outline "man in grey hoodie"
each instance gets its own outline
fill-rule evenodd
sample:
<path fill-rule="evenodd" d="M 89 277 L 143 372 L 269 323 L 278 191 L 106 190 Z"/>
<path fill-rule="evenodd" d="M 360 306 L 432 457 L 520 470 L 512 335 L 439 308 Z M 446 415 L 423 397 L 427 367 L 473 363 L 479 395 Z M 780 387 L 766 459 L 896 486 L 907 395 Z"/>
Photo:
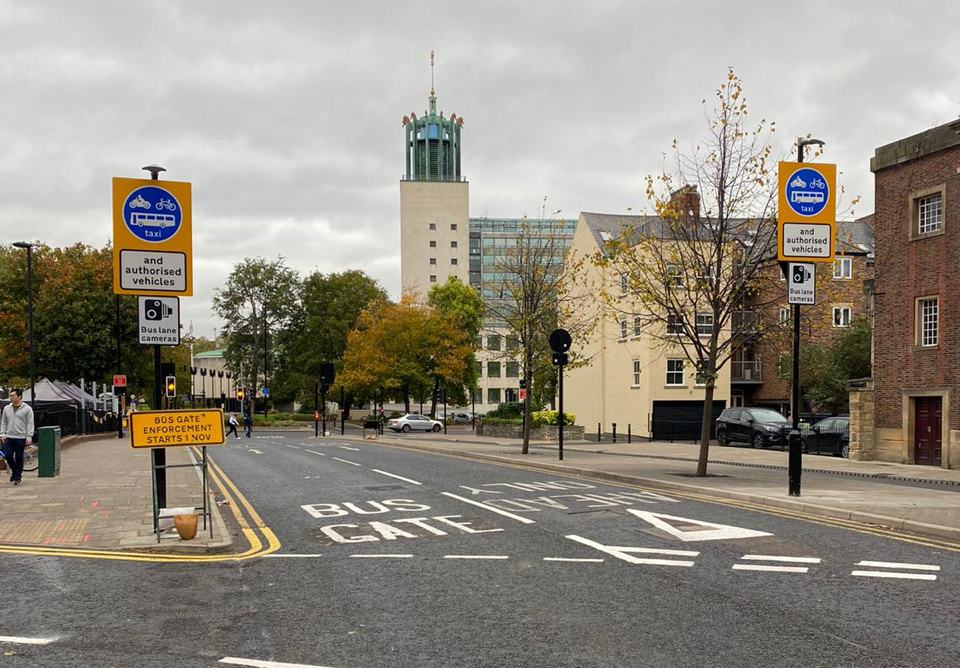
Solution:
<path fill-rule="evenodd" d="M 10 403 L 4 407 L 0 416 L 0 440 L 4 457 L 11 471 L 10 480 L 15 485 L 20 485 L 24 461 L 24 451 L 27 445 L 31 445 L 35 427 L 32 407 L 22 402 L 22 391 L 18 389 L 12 389 L 9 393 Z"/>

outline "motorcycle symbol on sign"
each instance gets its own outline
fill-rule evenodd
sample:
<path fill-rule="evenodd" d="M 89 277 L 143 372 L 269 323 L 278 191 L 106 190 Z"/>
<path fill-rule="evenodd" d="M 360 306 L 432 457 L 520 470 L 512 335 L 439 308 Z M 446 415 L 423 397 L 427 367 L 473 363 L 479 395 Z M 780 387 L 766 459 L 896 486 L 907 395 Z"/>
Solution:
<path fill-rule="evenodd" d="M 130 208 L 137 208 L 150 209 L 152 205 L 141 196 L 139 194 L 135 199 L 131 200 L 129 204 Z"/>

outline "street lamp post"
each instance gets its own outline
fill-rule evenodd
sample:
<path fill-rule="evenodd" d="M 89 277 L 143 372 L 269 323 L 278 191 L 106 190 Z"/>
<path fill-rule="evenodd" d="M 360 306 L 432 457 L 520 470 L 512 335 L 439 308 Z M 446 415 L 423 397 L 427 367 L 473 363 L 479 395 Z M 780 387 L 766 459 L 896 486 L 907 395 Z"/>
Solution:
<path fill-rule="evenodd" d="M 29 367 L 31 398 L 30 402 L 32 409 L 35 405 L 35 360 L 33 326 L 33 300 L 32 277 L 32 250 L 33 244 L 28 242 L 20 241 L 13 244 L 14 246 L 22 249 L 26 249 L 27 253 L 27 272 L 28 294 L 28 330 L 29 352 Z"/>
<path fill-rule="evenodd" d="M 788 471 L 788 496 L 801 496 L 802 448 L 801 434 L 799 428 L 800 394 L 800 304 L 795 304 L 793 310 L 793 348 L 792 371 L 792 400 L 791 411 L 792 427 L 789 436 Z M 818 139 L 800 137 L 797 142 L 797 163 L 804 163 L 804 148 L 808 145 L 816 145 L 823 146 L 824 142 Z M 786 279 L 791 280 L 788 274 L 789 264 L 785 263 L 783 269 Z"/>

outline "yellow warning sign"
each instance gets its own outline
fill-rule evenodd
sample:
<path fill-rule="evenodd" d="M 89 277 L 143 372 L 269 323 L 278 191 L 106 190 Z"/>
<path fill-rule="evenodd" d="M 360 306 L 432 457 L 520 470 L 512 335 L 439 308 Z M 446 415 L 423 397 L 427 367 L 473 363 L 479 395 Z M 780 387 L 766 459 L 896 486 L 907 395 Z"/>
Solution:
<path fill-rule="evenodd" d="M 129 415 L 130 424 L 131 446 L 135 448 L 218 445 L 225 443 L 223 411 L 218 409 L 204 410 L 135 411 Z"/>

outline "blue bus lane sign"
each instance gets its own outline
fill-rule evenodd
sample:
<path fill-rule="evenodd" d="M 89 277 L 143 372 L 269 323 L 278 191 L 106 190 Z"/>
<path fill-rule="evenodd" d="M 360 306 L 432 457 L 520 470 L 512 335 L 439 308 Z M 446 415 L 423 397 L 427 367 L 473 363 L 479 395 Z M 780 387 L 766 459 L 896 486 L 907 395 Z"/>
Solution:
<path fill-rule="evenodd" d="M 778 227 L 778 259 L 782 261 L 833 261 L 835 252 L 834 231 L 836 201 L 836 166 L 831 164 L 780 162 L 779 166 Z"/>

